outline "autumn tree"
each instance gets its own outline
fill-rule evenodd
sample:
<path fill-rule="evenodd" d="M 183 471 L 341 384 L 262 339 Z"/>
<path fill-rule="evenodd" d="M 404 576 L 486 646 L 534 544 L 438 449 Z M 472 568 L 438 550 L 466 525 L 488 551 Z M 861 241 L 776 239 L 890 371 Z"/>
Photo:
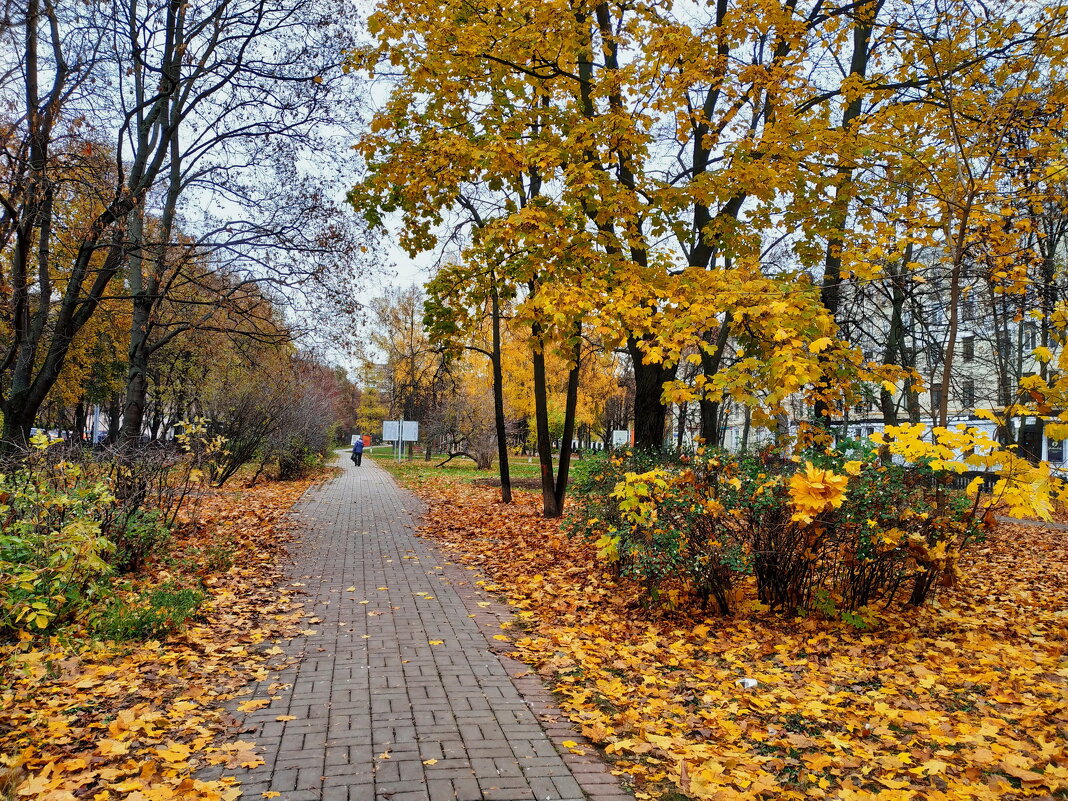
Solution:
<path fill-rule="evenodd" d="M 356 107 L 338 99 L 337 10 L 334 2 L 299 0 L 280 6 L 207 0 L 184 7 L 183 22 L 175 31 L 180 48 L 197 54 L 195 68 L 173 67 L 189 98 L 173 105 L 167 115 L 149 116 L 147 111 L 158 44 L 154 26 L 147 26 L 118 41 L 113 60 L 125 65 L 129 93 L 120 96 L 122 116 L 135 118 L 137 135 L 167 137 L 166 168 L 153 192 L 130 218 L 127 228 L 126 263 L 132 310 L 127 388 L 123 420 L 125 440 L 135 443 L 141 436 L 148 389 L 149 362 L 159 347 L 199 326 L 210 325 L 232 293 L 246 293 L 250 284 L 269 285 L 296 304 L 315 304 L 325 330 L 332 319 L 354 320 L 354 287 L 345 283 L 355 275 L 364 244 L 350 218 L 340 216 L 330 197 L 330 181 L 305 176 L 296 165 L 328 149 L 328 136 L 320 133 L 353 120 Z M 216 304 L 188 303 L 183 284 L 204 283 L 219 269 L 231 275 L 229 292 Z M 169 302 L 166 325 L 159 320 L 158 308 Z M 225 212 L 204 212 L 212 206 Z"/>
<path fill-rule="evenodd" d="M 127 425 L 131 439 L 139 434 L 145 402 L 147 359 L 164 336 L 153 330 L 153 315 L 178 262 L 240 266 L 248 280 L 279 281 L 282 275 L 303 292 L 314 286 L 325 268 L 348 270 L 360 247 L 346 238 L 351 224 L 330 214 L 329 188 L 304 177 L 298 166 L 301 143 L 321 152 L 323 146 L 308 131 L 325 130 L 324 101 L 341 75 L 334 36 L 343 23 L 321 3 L 280 6 L 227 2 L 84 5 L 30 0 L 9 7 L 2 30 L 4 58 L 0 90 L 6 109 L 2 122 L 3 165 L 0 169 L 0 252 L 4 254 L 5 355 L 0 361 L 5 447 L 20 444 L 59 377 L 79 332 L 108 298 L 130 292 L 131 330 Z M 350 293 L 337 293 L 337 280 L 323 281 L 319 301 L 335 311 L 352 306 Z M 184 329 L 202 321 L 206 307 L 191 310 Z M 222 214 L 198 214 L 211 207 Z"/>
<path fill-rule="evenodd" d="M 373 68 L 376 59 L 388 59 L 405 74 L 394 95 L 396 102 L 381 114 L 361 146 L 373 173 L 353 194 L 359 205 L 404 209 L 407 241 L 416 249 L 434 245 L 434 229 L 468 186 L 490 208 L 480 241 L 497 253 L 539 253 L 544 274 L 522 309 L 567 309 L 577 322 L 588 309 L 599 336 L 625 345 L 634 363 L 636 439 L 641 447 L 659 448 L 664 428 L 663 384 L 675 375 L 680 341 L 700 342 L 704 374 L 715 375 L 734 325 L 744 329 L 752 298 L 737 305 L 715 294 L 720 286 L 764 279 L 757 298 L 795 284 L 792 271 L 765 280 L 761 261 L 764 230 L 797 186 L 804 153 L 821 130 L 819 104 L 803 105 L 825 89 L 810 77 L 813 48 L 854 23 L 848 9 L 816 7 L 802 11 L 791 2 L 762 15 L 721 2 L 712 21 L 660 9 L 585 3 L 567 11 L 552 6 L 532 9 L 502 2 L 482 14 L 455 3 L 442 18 L 414 2 L 372 18 L 379 47 L 355 55 L 354 64 Z M 736 65 L 727 57 L 733 40 L 754 42 L 754 50 Z M 577 256 L 584 269 L 569 272 L 565 256 Z M 715 415 L 715 397 L 702 398 L 707 417 Z M 549 323 L 565 333 L 570 322 L 549 318 Z M 460 40 L 467 44 L 457 57 L 450 43 Z M 775 75 L 776 91 L 768 91 L 768 75 Z M 430 182 L 435 191 L 417 195 Z"/>
<path fill-rule="evenodd" d="M 512 500 L 504 394 L 503 341 L 503 318 L 512 290 L 507 283 L 499 278 L 499 270 L 492 262 L 481 271 L 470 265 L 444 265 L 427 287 L 424 322 L 429 334 L 443 349 L 461 353 L 465 350 L 480 353 L 487 357 L 490 365 L 494 431 L 501 488 L 501 501 L 508 504 Z M 481 227 L 483 220 L 476 207 L 466 198 L 459 201 L 469 210 L 472 224 Z M 488 326 L 488 337 L 484 329 Z"/>
<path fill-rule="evenodd" d="M 377 369 L 388 383 L 388 397 L 382 398 L 387 407 L 387 420 L 418 420 L 423 426 L 437 415 L 442 396 L 443 364 L 440 352 L 427 336 L 423 326 L 423 291 L 415 285 L 402 289 L 393 289 L 371 301 L 369 307 L 371 314 L 370 344 L 379 355 L 373 358 Z"/>
<path fill-rule="evenodd" d="M 4 443 L 9 446 L 23 442 L 39 408 L 59 377 L 73 339 L 91 317 L 112 280 L 122 267 L 126 218 L 146 198 L 166 160 L 167 142 L 174 119 L 166 113 L 189 97 L 174 70 L 182 61 L 180 44 L 174 35 L 159 36 L 155 67 L 166 77 L 135 113 L 150 120 L 166 119 L 154 137 L 130 115 L 118 120 L 116 132 L 135 131 L 128 146 L 122 134 L 113 144 L 98 151 L 92 142 L 73 136 L 96 104 L 88 89 L 109 70 L 98 43 L 113 33 L 120 37 L 138 25 L 138 18 L 122 18 L 113 7 L 87 9 L 32 1 L 13 8 L 13 24 L 0 31 L 18 60 L 6 73 L 2 92 L 18 100 L 15 113 L 5 125 L 6 182 L 2 190 L 6 229 L 11 242 L 9 269 L 4 276 L 11 336 L 1 367 L 4 381 Z M 81 190 L 89 186 L 92 210 L 74 232 L 67 259 L 54 258 L 55 211 L 66 178 L 79 164 L 105 164 L 114 157 L 115 169 L 94 169 L 98 180 L 77 185 Z M 172 34 L 184 19 L 173 4 L 155 14 Z"/>

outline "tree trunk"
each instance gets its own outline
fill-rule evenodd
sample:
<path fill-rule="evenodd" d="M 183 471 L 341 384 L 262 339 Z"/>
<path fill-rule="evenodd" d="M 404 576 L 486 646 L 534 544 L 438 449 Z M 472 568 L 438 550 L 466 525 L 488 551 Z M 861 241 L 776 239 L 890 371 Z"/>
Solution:
<path fill-rule="evenodd" d="M 543 515 L 547 518 L 559 517 L 561 511 L 557 505 L 552 457 L 552 447 L 549 429 L 547 387 L 542 331 L 540 324 L 534 322 L 532 330 L 534 344 L 533 363 L 533 391 L 535 403 L 535 423 L 537 447 L 540 465 L 540 471 L 543 502 Z"/>
<path fill-rule="evenodd" d="M 75 410 L 73 432 L 73 439 L 76 439 L 79 445 L 85 442 L 85 435 L 87 423 L 87 407 L 84 398 L 78 401 Z"/>
<path fill-rule="evenodd" d="M 163 422 L 163 410 L 161 401 L 158 399 L 153 404 L 153 408 L 150 426 L 150 434 L 151 438 L 154 442 L 159 440 Z"/>
<path fill-rule="evenodd" d="M 909 242 L 902 257 L 899 270 L 891 274 L 892 290 L 891 301 L 892 305 L 890 327 L 883 356 L 883 363 L 887 365 L 906 365 L 904 336 L 903 311 L 906 296 L 905 291 L 905 282 L 909 264 L 912 259 L 913 246 Z M 884 388 L 880 389 L 880 403 L 884 425 L 898 425 L 897 407 L 892 393 Z"/>
<path fill-rule="evenodd" d="M 684 400 L 679 406 L 678 421 L 678 425 L 676 433 L 676 452 L 682 454 L 684 443 L 685 427 L 688 410 L 688 404 Z"/>
<path fill-rule="evenodd" d="M 958 332 L 958 316 L 962 274 L 966 246 L 965 239 L 967 235 L 967 220 L 972 206 L 970 197 L 960 220 L 960 227 L 954 244 L 953 259 L 951 270 L 948 302 L 949 320 L 945 354 L 942 368 L 941 387 L 941 395 L 935 422 L 938 427 L 946 427 L 948 423 L 949 392 L 951 387 L 952 372 L 955 359 L 955 349 Z"/>
<path fill-rule="evenodd" d="M 148 348 L 148 323 L 153 301 L 142 293 L 134 293 L 133 308 L 128 355 L 129 362 L 127 372 L 126 392 L 123 416 L 122 440 L 126 445 L 138 445 L 143 430 L 145 409 L 147 402 L 149 349 Z"/>
<path fill-rule="evenodd" d="M 643 364 L 643 353 L 637 339 L 631 337 L 626 346 L 631 358 L 635 380 L 634 421 L 634 444 L 636 449 L 657 452 L 661 450 L 663 445 L 667 408 L 662 402 L 663 384 L 674 375 L 674 368 L 666 368 L 659 364 Z"/>
<path fill-rule="evenodd" d="M 848 217 L 854 173 L 852 163 L 847 161 L 838 167 L 830 213 L 829 226 L 830 233 L 825 253 L 824 272 L 820 292 L 821 302 L 830 316 L 836 320 L 840 305 L 842 277 L 842 252 L 845 243 L 843 233 Z M 857 9 L 853 31 L 853 49 L 850 66 L 850 75 L 865 78 L 870 56 L 870 48 L 875 19 L 882 4 L 882 0 L 869 0 Z M 863 95 L 859 93 L 846 104 L 839 127 L 842 132 L 848 132 L 850 126 L 861 114 L 863 107 Z M 818 423 L 829 429 L 832 413 L 831 405 L 825 394 L 817 395 L 814 412 Z M 831 388 L 827 379 L 821 379 L 818 385 L 826 394 Z"/>
<path fill-rule="evenodd" d="M 706 446 L 711 447 L 719 447 L 721 443 L 721 434 L 719 426 L 720 406 L 719 402 L 702 397 L 700 402 L 701 420 L 701 436 Z M 706 378 L 710 378 L 716 374 L 720 368 L 723 353 L 729 337 L 729 327 L 726 320 L 718 327 L 712 354 L 702 350 L 701 355 L 702 370 Z"/>
<path fill-rule="evenodd" d="M 119 440 L 121 428 L 121 423 L 122 405 L 120 396 L 114 394 L 110 401 L 108 409 L 108 420 L 109 424 L 107 440 L 108 444 L 116 444 Z"/>
<path fill-rule="evenodd" d="M 568 481 L 577 406 L 581 350 L 581 324 L 575 324 L 575 341 L 572 367 L 569 372 L 565 403 L 565 416 L 554 492 L 557 517 L 563 512 Z"/>
<path fill-rule="evenodd" d="M 502 502 L 507 504 L 512 502 L 509 461 L 503 391 L 503 375 L 501 349 L 500 310 L 499 295 L 495 280 L 491 279 L 493 285 L 491 289 L 491 309 L 492 343 L 491 356 L 493 380 L 494 412 Z"/>
<path fill-rule="evenodd" d="M 170 159 L 168 186 L 160 222 L 159 241 L 154 244 L 152 258 L 145 259 L 146 247 L 143 210 L 140 206 L 131 212 L 128 224 L 129 237 L 128 276 L 132 298 L 132 313 L 123 436 L 123 442 L 130 446 L 139 443 L 144 425 L 144 418 L 147 402 L 149 360 L 156 346 L 150 344 L 150 329 L 152 312 L 162 299 L 160 289 L 167 267 L 167 259 L 178 201 L 183 185 L 181 171 L 182 158 L 179 136 L 179 126 L 175 124 L 170 127 L 168 148 Z M 173 73 L 170 77 L 176 83 L 179 76 Z M 172 73 L 179 68 L 171 66 Z"/>

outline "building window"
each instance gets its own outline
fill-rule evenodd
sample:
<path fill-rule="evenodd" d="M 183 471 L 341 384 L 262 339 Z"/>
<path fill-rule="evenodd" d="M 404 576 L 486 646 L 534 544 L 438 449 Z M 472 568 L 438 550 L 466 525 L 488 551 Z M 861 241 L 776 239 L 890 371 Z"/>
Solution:
<path fill-rule="evenodd" d="M 964 362 L 972 362 L 975 357 L 975 339 L 973 335 L 969 335 L 962 338 L 962 357 Z"/>
<path fill-rule="evenodd" d="M 968 322 L 974 321 L 976 316 L 976 305 L 974 300 L 967 299 L 963 301 L 962 308 L 962 315 L 963 321 Z"/>
<path fill-rule="evenodd" d="M 963 384 L 962 399 L 963 406 L 971 408 L 975 406 L 975 384 L 974 380 L 969 378 L 964 380 Z"/>
<path fill-rule="evenodd" d="M 1027 343 L 1027 348 L 1032 350 L 1036 348 L 1038 344 L 1038 333 L 1034 325 L 1028 325 L 1025 330 L 1025 334 Z"/>
<path fill-rule="evenodd" d="M 935 413 L 940 409 L 942 400 L 942 391 L 941 387 L 931 387 L 931 395 L 932 409 Z"/>
<path fill-rule="evenodd" d="M 1060 463 L 1064 461 L 1064 441 L 1049 439 L 1047 445 L 1047 460 L 1051 462 L 1056 462 Z"/>

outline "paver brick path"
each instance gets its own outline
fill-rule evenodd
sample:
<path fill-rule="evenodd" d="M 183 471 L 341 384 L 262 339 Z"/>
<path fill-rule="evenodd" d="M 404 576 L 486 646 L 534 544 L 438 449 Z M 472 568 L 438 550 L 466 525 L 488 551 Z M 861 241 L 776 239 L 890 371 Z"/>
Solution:
<path fill-rule="evenodd" d="M 306 609 L 321 620 L 312 625 L 317 633 L 292 641 L 287 652 L 304 654 L 298 664 L 256 687 L 254 698 L 266 697 L 268 683 L 289 683 L 269 707 L 244 715 L 245 737 L 256 741 L 267 764 L 241 775 L 246 801 L 277 791 L 279 801 L 448 801 L 544 799 L 616 801 L 629 798 L 597 759 L 566 754 L 553 743 L 566 736 L 581 740 L 554 716 L 550 700 L 533 677 L 522 678 L 527 668 L 493 653 L 489 637 L 500 631 L 487 599 L 473 584 L 474 573 L 447 565 L 443 556 L 413 532 L 421 502 L 396 486 L 385 471 L 366 458 L 359 469 L 344 459 L 344 475 L 309 492 L 294 511 L 301 523 L 292 551 L 295 562 L 288 575 L 308 594 Z M 538 718 L 549 722 L 551 740 Z"/>

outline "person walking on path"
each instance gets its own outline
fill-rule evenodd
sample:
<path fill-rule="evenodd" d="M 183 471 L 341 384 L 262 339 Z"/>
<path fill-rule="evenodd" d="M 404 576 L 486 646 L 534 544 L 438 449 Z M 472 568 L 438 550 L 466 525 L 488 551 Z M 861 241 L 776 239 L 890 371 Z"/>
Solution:
<path fill-rule="evenodd" d="M 356 439 L 353 445 L 352 453 L 351 457 L 356 466 L 359 467 L 362 462 L 362 455 L 364 448 L 363 435 L 357 435 Z"/>

